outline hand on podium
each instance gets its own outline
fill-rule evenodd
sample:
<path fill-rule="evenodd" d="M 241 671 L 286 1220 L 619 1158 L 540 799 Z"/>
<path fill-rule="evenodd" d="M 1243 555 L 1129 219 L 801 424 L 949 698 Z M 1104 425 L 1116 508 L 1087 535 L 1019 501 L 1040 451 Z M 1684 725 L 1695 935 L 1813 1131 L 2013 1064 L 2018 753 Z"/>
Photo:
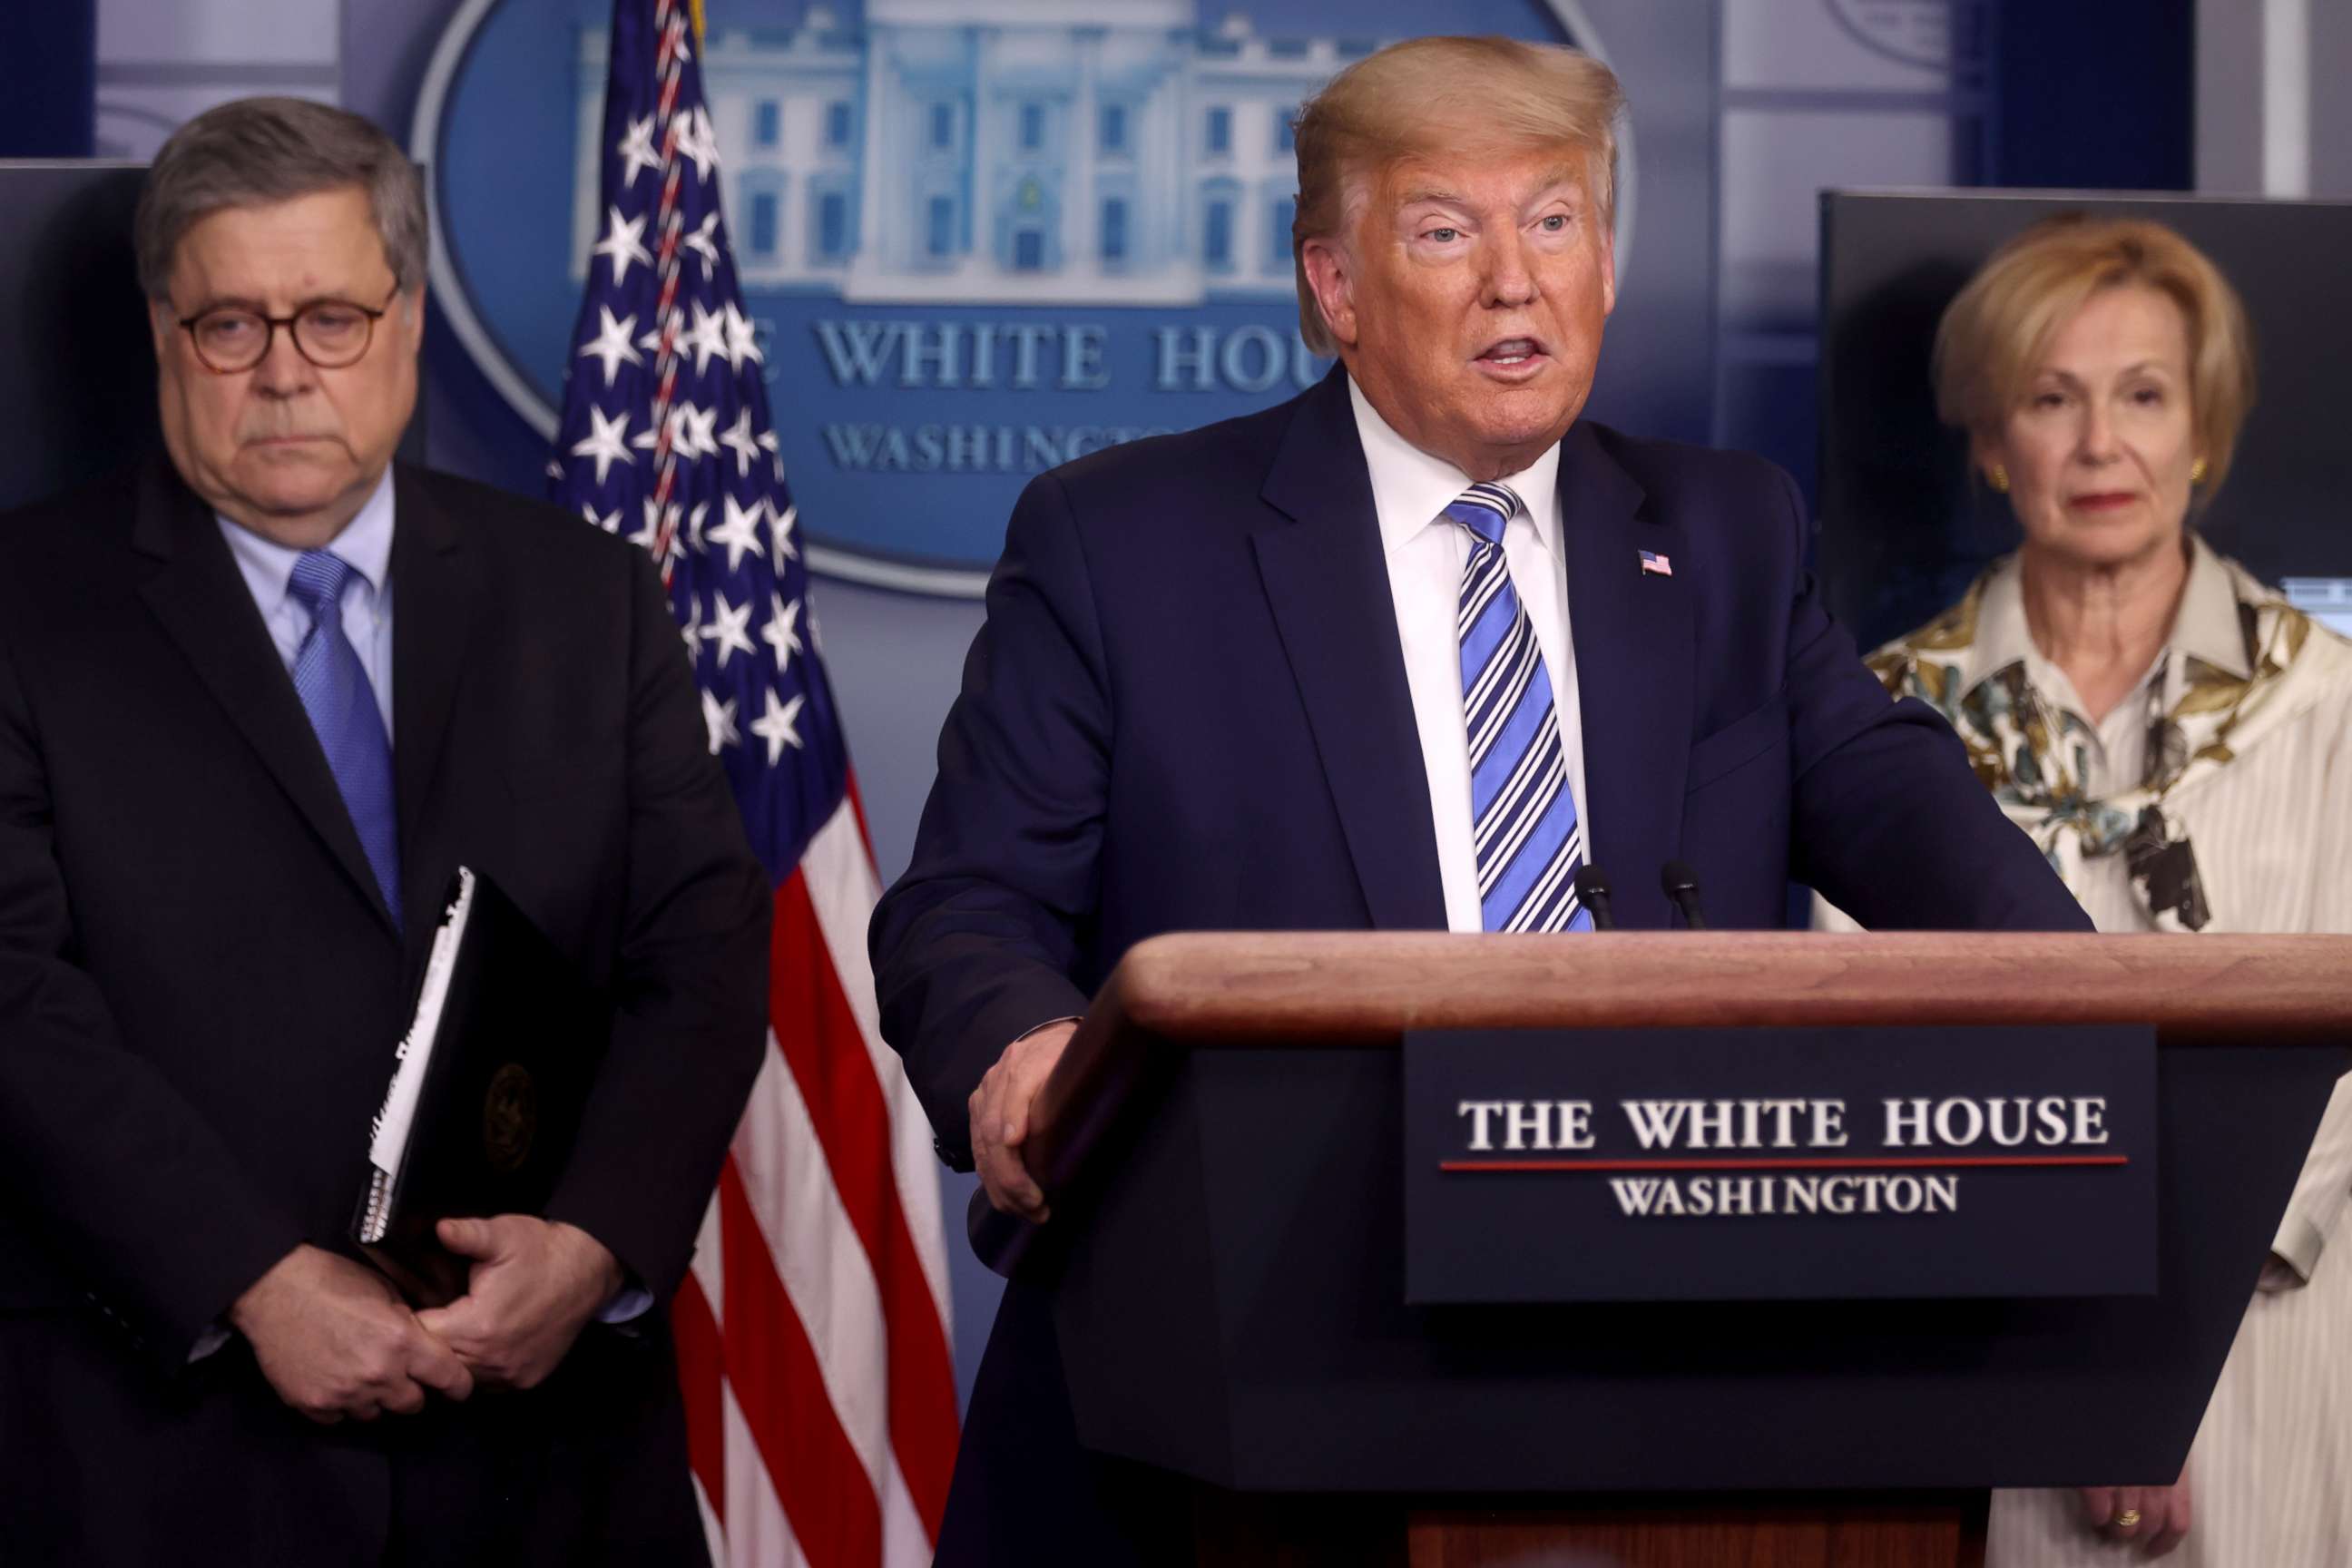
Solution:
<path fill-rule="evenodd" d="M 2142 1487 L 2095 1487 L 2080 1489 L 2087 1523 L 2094 1530 L 2122 1542 L 2145 1542 L 2145 1555 L 2152 1559 L 2168 1554 L 2182 1542 L 2192 1525 L 2190 1491 L 2185 1470 L 2179 1480 L 2169 1486 Z"/>
<path fill-rule="evenodd" d="M 1045 1194 L 1027 1169 L 1022 1151 L 1030 1131 L 1031 1111 L 1036 1096 L 1078 1027 L 1076 1019 L 1066 1019 L 1041 1026 L 1011 1043 L 969 1098 L 970 1127 L 975 1166 L 993 1207 L 1034 1223 L 1043 1223 L 1051 1215 Z"/>

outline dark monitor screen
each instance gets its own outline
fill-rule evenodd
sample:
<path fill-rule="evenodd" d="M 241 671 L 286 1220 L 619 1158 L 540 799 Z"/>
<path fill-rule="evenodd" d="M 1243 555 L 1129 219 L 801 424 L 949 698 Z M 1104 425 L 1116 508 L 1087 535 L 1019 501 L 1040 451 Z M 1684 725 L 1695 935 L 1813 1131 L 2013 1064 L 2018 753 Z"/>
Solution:
<path fill-rule="evenodd" d="M 7 436 L 0 441 L 0 509 L 33 500 L 92 479 L 158 446 L 154 364 L 131 245 L 131 217 L 144 172 L 141 164 L 76 162 L 0 163 L 0 208 L 9 218 L 0 236 L 0 298 L 14 317 L 0 335 L 0 405 Z"/>
<path fill-rule="evenodd" d="M 2352 314 L 2344 299 L 2352 262 L 2352 204 L 2023 193 L 1882 194 L 1830 192 L 1822 195 L 1821 570 L 1831 607 L 1866 649 L 1915 628 L 1958 598 L 1981 566 L 2019 542 L 2006 501 L 1970 479 L 1964 437 L 1937 424 L 1930 379 L 1932 336 L 1945 305 L 1996 247 L 2039 218 L 2063 211 L 2144 216 L 2167 223 L 2208 254 L 2243 296 L 2252 322 L 2259 386 L 2230 478 L 2198 522 L 2211 542 L 2339 628 L 2352 633 L 2352 444 L 2344 432 L 2352 404 Z"/>

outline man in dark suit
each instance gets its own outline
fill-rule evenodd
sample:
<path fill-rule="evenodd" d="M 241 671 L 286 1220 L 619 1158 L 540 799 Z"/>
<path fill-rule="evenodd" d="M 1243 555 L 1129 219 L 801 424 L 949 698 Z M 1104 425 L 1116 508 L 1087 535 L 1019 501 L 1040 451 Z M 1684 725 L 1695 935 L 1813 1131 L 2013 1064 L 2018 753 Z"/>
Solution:
<path fill-rule="evenodd" d="M 760 1057 L 769 897 L 708 743 L 664 594 L 642 554 L 558 512 L 390 460 L 415 404 L 425 264 L 421 182 L 394 142 L 353 115 L 267 99 L 223 107 L 184 127 L 151 170 L 138 224 L 169 458 L 0 526 L 0 1559 L 14 1563 L 671 1563 L 702 1558 L 664 1314 Z M 445 1222 L 441 1241 L 470 1262 L 467 1292 L 445 1309 L 414 1312 L 347 1242 L 376 1110 L 450 876 L 460 863 L 489 875 L 613 1004 L 614 1021 L 577 1144 L 546 1214 Z"/>
<path fill-rule="evenodd" d="M 901 1052 L 951 1163 L 974 1163 L 999 1208 L 1045 1219 L 1045 1198 L 1021 1161 L 1030 1104 L 1098 984 L 1131 944 L 1174 929 L 1583 930 L 1574 873 L 1589 861 L 1621 873 L 1614 912 L 1624 927 L 1667 926 L 1661 863 L 1695 866 L 1717 925 L 1779 926 L 1792 875 L 1829 890 L 1872 926 L 2084 928 L 2063 886 L 1988 802 L 1948 728 L 1922 706 L 1887 702 L 1802 571 L 1806 518 L 1788 477 L 1755 458 L 1633 438 L 1579 420 L 1616 290 L 1610 209 L 1618 88 L 1604 66 L 1575 53 L 1491 40 L 1422 39 L 1381 52 L 1341 74 L 1301 116 L 1297 238 L 1306 335 L 1344 366 L 1302 397 L 1257 416 L 1086 458 L 1033 483 L 1014 513 L 908 870 L 878 908 L 871 934 L 885 1034 Z M 1152 1505 L 1150 1479 L 1077 1450 L 1044 1293 L 1020 1278 L 1008 1287 L 976 1385 L 941 1547 L 941 1563 L 1132 1562 L 1181 1542 L 1181 1510 Z"/>

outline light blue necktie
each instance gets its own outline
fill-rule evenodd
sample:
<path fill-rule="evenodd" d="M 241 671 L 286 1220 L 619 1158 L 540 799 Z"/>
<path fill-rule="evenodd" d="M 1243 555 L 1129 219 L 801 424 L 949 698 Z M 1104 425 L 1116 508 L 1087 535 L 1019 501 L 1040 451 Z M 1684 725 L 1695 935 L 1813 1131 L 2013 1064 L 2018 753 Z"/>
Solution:
<path fill-rule="evenodd" d="M 1551 684 L 1529 619 L 1513 586 L 1502 542 L 1507 523 L 1521 510 L 1518 496 L 1506 486 L 1480 483 L 1444 508 L 1444 516 L 1470 531 L 1472 543 L 1462 583 L 1457 627 L 1471 775 L 1473 827 L 1483 928 L 1489 931 L 1552 931 L 1591 929 L 1591 916 L 1579 904 L 1573 879 L 1585 859 L 1583 840 L 1570 788 Z"/>
<path fill-rule="evenodd" d="M 289 579 L 289 592 L 310 610 L 313 624 L 298 652 L 292 673 L 295 687 L 318 738 L 395 927 L 402 921 L 394 791 L 390 744 L 374 692 L 362 662 L 341 626 L 341 595 L 356 568 L 328 551 L 310 551 L 299 556 Z"/>

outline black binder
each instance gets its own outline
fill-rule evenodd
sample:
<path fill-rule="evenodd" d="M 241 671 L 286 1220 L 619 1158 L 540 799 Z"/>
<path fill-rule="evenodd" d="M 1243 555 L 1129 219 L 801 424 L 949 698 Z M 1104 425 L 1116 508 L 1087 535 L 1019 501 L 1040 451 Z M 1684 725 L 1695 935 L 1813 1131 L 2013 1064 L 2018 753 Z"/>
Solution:
<path fill-rule="evenodd" d="M 467 1262 L 440 1247 L 434 1227 L 442 1217 L 541 1213 L 569 1156 L 611 1026 L 610 1009 L 524 913 L 485 875 L 461 867 L 454 877 L 384 1104 L 372 1123 L 370 1178 L 354 1215 L 352 1236 L 364 1252 L 419 1306 L 445 1305 L 466 1289 Z"/>

